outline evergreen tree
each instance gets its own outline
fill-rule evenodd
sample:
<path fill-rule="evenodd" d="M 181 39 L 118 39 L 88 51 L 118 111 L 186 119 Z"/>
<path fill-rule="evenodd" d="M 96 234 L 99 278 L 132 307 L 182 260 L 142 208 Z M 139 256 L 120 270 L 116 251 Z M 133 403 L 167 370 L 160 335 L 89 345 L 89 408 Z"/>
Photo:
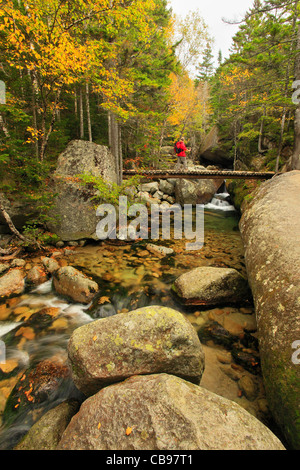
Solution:
<path fill-rule="evenodd" d="M 203 55 L 203 59 L 202 61 L 196 68 L 198 72 L 196 79 L 197 83 L 201 82 L 205 82 L 209 80 L 212 76 L 214 72 L 214 56 L 213 56 L 211 44 L 208 42 L 204 50 Z"/>

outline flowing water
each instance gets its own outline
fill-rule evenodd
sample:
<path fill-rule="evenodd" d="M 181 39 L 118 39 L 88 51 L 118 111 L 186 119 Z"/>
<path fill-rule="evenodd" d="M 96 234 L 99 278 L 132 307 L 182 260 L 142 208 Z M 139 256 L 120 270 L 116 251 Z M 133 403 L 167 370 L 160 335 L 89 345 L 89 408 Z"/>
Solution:
<path fill-rule="evenodd" d="M 115 244 L 111 242 L 92 243 L 78 248 L 66 260 L 63 256 L 60 262 L 76 267 L 97 281 L 100 287 L 99 293 L 90 305 L 74 304 L 59 296 L 53 291 L 51 279 L 44 284 L 16 298 L 9 299 L 6 303 L 0 306 L 0 344 L 5 347 L 6 363 L 0 365 L 0 412 L 3 416 L 0 431 L 0 449 L 11 449 L 39 417 L 59 403 L 71 397 L 81 399 L 66 371 L 67 348 L 68 340 L 73 330 L 96 319 L 118 314 L 149 305 L 164 305 L 182 312 L 192 323 L 198 332 L 211 315 L 242 314 L 238 309 L 228 305 L 221 309 L 209 310 L 182 306 L 171 292 L 172 283 L 179 275 L 196 267 L 205 266 L 231 267 L 246 275 L 241 237 L 238 228 L 238 215 L 228 200 L 228 193 L 222 193 L 215 196 L 211 203 L 205 207 L 205 245 L 200 251 L 185 251 L 185 240 L 161 241 L 161 245 L 173 248 L 176 256 L 166 257 L 156 256 L 148 251 L 146 240 L 133 243 Z M 35 390 L 35 398 L 32 397 L 33 383 L 37 378 L 32 371 L 40 364 L 39 393 Z M 215 383 L 217 379 L 208 374 L 206 378 L 207 387 L 219 388 Z M 59 379 L 53 385 L 53 366 Z M 222 383 L 224 388 L 229 389 L 227 383 Z M 206 350 L 209 358 L 210 350 Z"/>

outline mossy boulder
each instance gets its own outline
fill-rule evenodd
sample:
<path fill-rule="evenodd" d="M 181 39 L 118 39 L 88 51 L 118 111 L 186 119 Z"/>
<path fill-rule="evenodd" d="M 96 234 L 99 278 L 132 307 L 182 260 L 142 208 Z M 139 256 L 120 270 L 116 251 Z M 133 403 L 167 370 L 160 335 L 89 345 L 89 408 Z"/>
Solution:
<path fill-rule="evenodd" d="M 163 372 L 179 376 L 199 385 L 204 369 L 204 355 L 200 341 L 190 322 L 180 313 L 170 308 L 155 306 L 150 306 L 126 313 L 98 320 L 83 326 L 74 331 L 69 341 L 68 352 L 71 365 L 73 380 L 78 389 L 88 396 L 93 394 L 109 384 L 123 380 L 133 375 L 139 375 Z"/>
<path fill-rule="evenodd" d="M 292 448 L 300 449 L 300 365 L 295 363 L 292 359 L 295 352 L 292 344 L 300 339 L 300 225 L 300 206 L 299 202 L 300 186 L 300 171 L 294 171 L 276 177 L 269 181 L 262 184 L 256 192 L 252 201 L 247 207 L 240 222 L 240 228 L 245 247 L 245 256 L 249 282 L 252 290 L 256 313 L 262 371 L 270 409 L 276 422 L 284 434 L 287 441 Z"/>

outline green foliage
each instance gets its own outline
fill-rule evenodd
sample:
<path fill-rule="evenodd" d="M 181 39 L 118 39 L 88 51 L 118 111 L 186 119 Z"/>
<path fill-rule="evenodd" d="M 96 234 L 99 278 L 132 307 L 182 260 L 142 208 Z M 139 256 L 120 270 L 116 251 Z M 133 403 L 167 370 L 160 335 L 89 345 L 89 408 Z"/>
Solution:
<path fill-rule="evenodd" d="M 226 138 L 228 152 L 250 168 L 251 162 L 251 157 L 261 153 L 261 158 L 263 163 L 265 153 L 268 152 L 267 168 L 275 169 L 277 156 L 286 147 L 292 148 L 293 138 L 293 119 L 295 107 L 291 99 L 295 65 L 297 28 L 298 15 L 295 2 L 289 2 L 278 6 L 278 12 L 274 11 L 274 2 L 267 0 L 262 13 L 260 1 L 255 3 L 233 39 L 232 54 L 225 62 L 221 63 L 215 75 L 212 79 L 212 102 L 214 113 L 213 122 L 219 126 L 222 136 Z M 277 151 L 274 162 L 269 153 L 275 146 Z M 286 162 L 281 158 L 280 167 Z"/>
<path fill-rule="evenodd" d="M 91 199 L 95 201 L 98 205 L 99 202 L 103 203 L 108 203 L 114 205 L 119 205 L 119 197 L 125 194 L 125 189 L 132 186 L 136 186 L 140 183 L 141 177 L 137 175 L 125 181 L 120 185 L 113 183 L 109 183 L 105 181 L 102 177 L 96 177 L 92 175 L 88 174 L 78 175 L 80 182 L 83 186 L 91 186 L 95 190 L 96 194 Z M 131 196 L 126 194 L 128 198 L 128 204 L 132 201 Z"/>

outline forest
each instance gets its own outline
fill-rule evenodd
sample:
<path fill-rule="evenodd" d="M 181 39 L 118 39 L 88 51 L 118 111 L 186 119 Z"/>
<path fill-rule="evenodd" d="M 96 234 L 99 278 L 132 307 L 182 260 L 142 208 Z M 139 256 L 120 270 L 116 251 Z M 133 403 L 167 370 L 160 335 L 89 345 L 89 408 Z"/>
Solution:
<path fill-rule="evenodd" d="M 120 175 L 124 167 L 163 167 L 171 164 L 164 155 L 163 148 L 172 147 L 178 137 L 184 134 L 192 150 L 191 157 L 195 163 L 201 163 L 201 149 L 205 138 L 214 127 L 218 130 L 220 145 L 230 161 L 232 168 L 278 171 L 299 168 L 300 128 L 299 105 L 300 61 L 299 52 L 300 44 L 299 1 L 255 0 L 252 7 L 246 14 L 233 40 L 230 57 L 223 61 L 221 51 L 215 67 L 213 53 L 213 40 L 199 11 L 189 12 L 184 19 L 174 15 L 166 0 L 69 0 L 0 0 L 1 67 L 2 97 L 0 107 L 0 191 L 12 198 L 16 195 L 39 202 L 41 206 L 48 204 L 47 177 L 55 167 L 58 156 L 71 140 L 79 139 L 109 146 L 116 160 Z"/>

